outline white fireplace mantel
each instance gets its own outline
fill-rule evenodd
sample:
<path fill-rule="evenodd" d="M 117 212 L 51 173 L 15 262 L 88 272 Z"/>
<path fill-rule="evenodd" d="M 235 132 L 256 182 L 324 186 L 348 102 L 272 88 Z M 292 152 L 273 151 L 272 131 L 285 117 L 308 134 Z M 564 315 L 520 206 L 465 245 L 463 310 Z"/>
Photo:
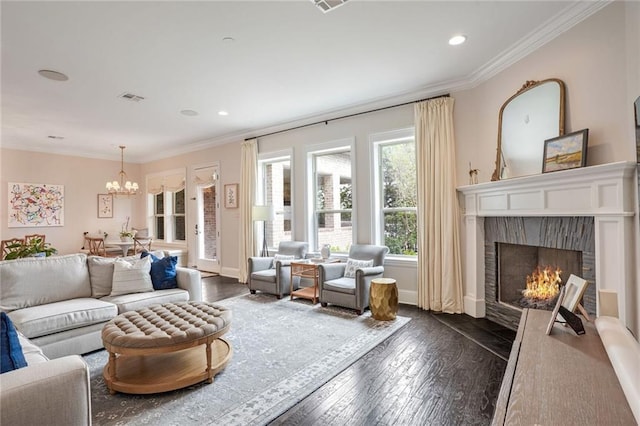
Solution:
<path fill-rule="evenodd" d="M 484 217 L 571 216 L 593 216 L 595 225 L 596 278 L 597 290 L 608 289 L 617 291 L 620 317 L 629 327 L 633 319 L 627 317 L 627 312 L 631 312 L 635 284 L 633 219 L 635 212 L 635 178 L 636 162 L 618 162 L 601 165 L 459 187 L 459 198 L 464 220 L 464 312 L 475 317 L 485 317 L 484 258 Z"/>

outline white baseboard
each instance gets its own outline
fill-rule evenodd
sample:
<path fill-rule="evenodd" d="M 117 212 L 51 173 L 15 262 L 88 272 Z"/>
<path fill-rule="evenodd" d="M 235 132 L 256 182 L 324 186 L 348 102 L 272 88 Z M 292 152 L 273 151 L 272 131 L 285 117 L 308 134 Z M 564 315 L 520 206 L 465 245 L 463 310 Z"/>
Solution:
<path fill-rule="evenodd" d="M 485 303 L 485 299 L 475 299 L 468 296 L 464 296 L 464 312 L 469 315 L 475 318 L 482 318 L 486 316 Z"/>
<path fill-rule="evenodd" d="M 239 269 L 237 268 L 221 267 L 220 271 L 220 275 L 227 277 L 238 278 L 239 278 Z"/>
<path fill-rule="evenodd" d="M 417 291 L 407 290 L 401 290 L 399 289 L 398 293 L 399 303 L 413 305 L 417 305 L 417 301 L 418 297 Z"/>

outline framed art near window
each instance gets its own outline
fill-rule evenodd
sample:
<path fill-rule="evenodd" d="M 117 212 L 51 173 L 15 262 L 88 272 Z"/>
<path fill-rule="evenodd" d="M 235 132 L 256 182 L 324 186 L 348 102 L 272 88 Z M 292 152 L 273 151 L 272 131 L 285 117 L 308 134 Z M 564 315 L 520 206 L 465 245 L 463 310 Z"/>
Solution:
<path fill-rule="evenodd" d="M 545 140 L 542 170 L 543 173 L 586 166 L 588 135 L 588 129 L 584 129 L 579 131 L 563 135 L 558 137 Z"/>
<path fill-rule="evenodd" d="M 113 194 L 97 194 L 97 218 L 113 218 Z"/>
<path fill-rule="evenodd" d="M 233 209 L 234 208 L 238 208 L 238 184 L 225 184 L 224 187 L 224 192 L 225 208 Z"/>

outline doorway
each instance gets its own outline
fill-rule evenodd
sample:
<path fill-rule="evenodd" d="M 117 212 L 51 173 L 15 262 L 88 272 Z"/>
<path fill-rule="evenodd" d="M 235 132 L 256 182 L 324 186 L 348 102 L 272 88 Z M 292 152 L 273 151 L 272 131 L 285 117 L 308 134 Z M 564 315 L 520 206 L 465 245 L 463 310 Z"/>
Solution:
<path fill-rule="evenodd" d="M 219 217 L 220 215 L 219 178 L 218 165 L 211 165 L 194 169 L 197 212 L 195 227 L 196 242 L 195 246 L 196 256 L 196 266 L 198 270 L 219 273 L 220 269 L 219 247 L 220 237 Z"/>

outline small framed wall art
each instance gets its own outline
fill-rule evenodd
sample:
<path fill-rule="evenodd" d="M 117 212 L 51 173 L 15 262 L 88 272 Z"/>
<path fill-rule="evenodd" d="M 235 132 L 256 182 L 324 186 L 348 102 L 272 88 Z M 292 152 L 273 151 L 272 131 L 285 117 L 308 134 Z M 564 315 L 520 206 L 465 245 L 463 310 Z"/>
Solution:
<path fill-rule="evenodd" d="M 558 137 L 545 140 L 544 145 L 544 151 L 542 169 L 543 173 L 575 168 L 586 166 L 587 153 L 588 133 L 589 129 L 584 129 L 579 131 L 563 135 Z"/>
<path fill-rule="evenodd" d="M 113 218 L 113 194 L 97 194 L 97 218 Z"/>
<path fill-rule="evenodd" d="M 225 208 L 233 209 L 238 207 L 238 184 L 225 184 L 224 187 L 224 192 Z"/>

